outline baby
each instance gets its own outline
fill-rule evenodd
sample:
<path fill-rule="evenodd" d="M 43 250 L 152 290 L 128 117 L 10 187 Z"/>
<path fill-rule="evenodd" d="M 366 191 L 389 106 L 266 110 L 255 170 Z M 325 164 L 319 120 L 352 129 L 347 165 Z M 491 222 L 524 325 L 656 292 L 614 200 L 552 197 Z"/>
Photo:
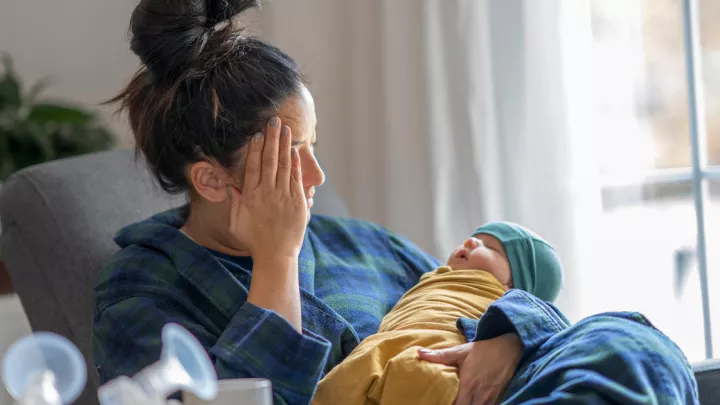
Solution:
<path fill-rule="evenodd" d="M 441 349 L 466 343 L 466 338 L 456 327 L 458 318 L 479 319 L 493 302 L 498 299 L 510 288 L 522 289 L 546 301 L 552 302 L 557 298 L 562 282 L 562 266 L 554 248 L 538 236 L 522 226 L 507 222 L 491 222 L 477 229 L 474 234 L 452 253 L 446 265 L 422 276 L 418 284 L 406 293 L 384 318 L 377 333 L 363 340 L 343 362 L 332 370 L 319 383 L 312 405 L 360 405 L 373 404 L 384 405 L 405 404 L 428 405 L 451 405 L 456 398 L 459 385 L 458 375 L 454 367 L 420 361 L 417 352 L 420 348 Z"/>

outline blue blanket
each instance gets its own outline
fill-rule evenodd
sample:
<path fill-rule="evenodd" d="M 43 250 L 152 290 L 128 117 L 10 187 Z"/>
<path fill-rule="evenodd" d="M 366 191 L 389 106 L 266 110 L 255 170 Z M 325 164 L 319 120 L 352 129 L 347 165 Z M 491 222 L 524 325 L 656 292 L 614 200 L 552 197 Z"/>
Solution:
<path fill-rule="evenodd" d="M 699 404 L 697 385 L 688 361 L 676 344 L 658 330 L 642 314 L 626 312 L 598 314 L 573 325 L 553 306 L 523 291 L 511 290 L 489 308 L 480 321 L 465 319 L 458 320 L 458 326 L 471 341 L 485 340 L 510 332 L 518 333 L 523 343 L 524 353 L 514 378 L 506 391 L 503 404 Z"/>

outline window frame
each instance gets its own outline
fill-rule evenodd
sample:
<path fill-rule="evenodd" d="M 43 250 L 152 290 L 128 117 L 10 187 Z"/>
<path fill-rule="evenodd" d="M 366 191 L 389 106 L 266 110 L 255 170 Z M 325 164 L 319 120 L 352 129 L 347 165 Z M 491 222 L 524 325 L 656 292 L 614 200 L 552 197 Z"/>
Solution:
<path fill-rule="evenodd" d="M 704 95 L 703 91 L 701 53 L 699 7 L 698 0 L 683 0 L 683 16 L 685 59 L 688 90 L 688 102 L 692 168 L 683 172 L 678 172 L 668 176 L 658 176 L 659 183 L 677 181 L 678 175 L 691 180 L 693 185 L 693 193 L 697 227 L 697 237 L 696 254 L 700 279 L 706 359 L 713 359 L 713 348 L 707 267 L 707 259 L 705 223 L 705 206 L 708 200 L 708 187 L 710 179 L 720 179 L 720 166 L 708 166 L 707 152 L 708 148 L 705 120 L 706 116 Z"/>

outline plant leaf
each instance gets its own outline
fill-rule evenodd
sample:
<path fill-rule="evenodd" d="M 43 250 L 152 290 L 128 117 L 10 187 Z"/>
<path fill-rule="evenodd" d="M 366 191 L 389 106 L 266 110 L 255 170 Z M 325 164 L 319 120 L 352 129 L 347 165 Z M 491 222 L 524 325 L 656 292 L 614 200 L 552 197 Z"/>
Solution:
<path fill-rule="evenodd" d="M 15 171 L 15 164 L 11 153 L 8 147 L 8 139 L 10 134 L 0 128 L 0 181 L 4 181 L 9 175 Z"/>
<path fill-rule="evenodd" d="M 89 153 L 96 151 L 108 149 L 113 146 L 113 138 L 111 134 L 103 128 L 99 126 L 95 126 L 65 125 L 49 135 L 55 152 L 58 158 L 68 157 L 80 154 Z"/>
<path fill-rule="evenodd" d="M 3 55 L 4 74 L 0 78 L 0 110 L 13 109 L 19 108 L 21 104 L 21 84 L 13 69 L 11 60 L 8 55 Z"/>
<path fill-rule="evenodd" d="M 60 124 L 72 124 L 70 125 L 86 124 L 96 119 L 93 114 L 69 105 L 55 104 L 46 104 L 37 104 L 31 107 L 26 120 L 41 123 L 54 122 Z"/>
<path fill-rule="evenodd" d="M 39 163 L 46 161 L 52 158 L 52 151 L 48 141 L 47 135 L 40 126 L 34 125 L 29 125 L 29 123 L 22 123 L 13 128 L 7 141 L 7 147 L 14 163 L 14 169 L 17 170 Z"/>

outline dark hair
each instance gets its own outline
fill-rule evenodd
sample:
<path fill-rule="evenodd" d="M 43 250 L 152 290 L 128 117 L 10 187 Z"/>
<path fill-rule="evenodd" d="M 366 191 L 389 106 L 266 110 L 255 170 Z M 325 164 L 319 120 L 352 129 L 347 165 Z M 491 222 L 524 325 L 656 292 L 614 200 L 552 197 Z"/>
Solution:
<path fill-rule="evenodd" d="M 298 66 L 289 56 L 272 45 L 248 36 L 233 20 L 234 16 L 250 8 L 259 6 L 259 0 L 142 0 L 133 12 L 130 25 L 131 48 L 143 64 L 126 88 L 110 102 L 121 102 L 120 110 L 127 110 L 136 142 L 136 154 L 143 153 L 149 167 L 163 189 L 170 193 L 179 193 L 190 189 L 184 173 L 186 164 L 208 159 L 213 160 L 227 168 L 232 167 L 237 153 L 264 124 L 284 100 L 300 91 L 302 79 Z"/>

